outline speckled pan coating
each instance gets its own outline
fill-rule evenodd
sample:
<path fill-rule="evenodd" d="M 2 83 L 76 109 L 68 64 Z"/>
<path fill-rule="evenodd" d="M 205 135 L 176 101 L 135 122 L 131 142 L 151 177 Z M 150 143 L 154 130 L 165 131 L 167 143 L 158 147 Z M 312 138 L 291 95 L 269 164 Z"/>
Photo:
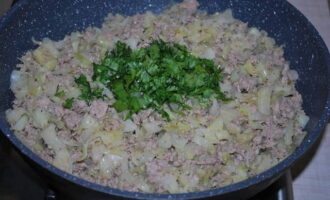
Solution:
<path fill-rule="evenodd" d="M 20 0 L 0 21 L 0 127 L 3 133 L 16 147 L 24 155 L 50 174 L 57 175 L 53 181 L 63 183 L 63 179 L 75 184 L 67 185 L 64 189 L 59 186 L 60 190 L 65 191 L 69 190 L 73 197 L 82 198 L 105 199 L 111 195 L 118 197 L 148 199 L 177 199 L 196 198 L 218 196 L 217 199 L 244 199 L 265 188 L 275 180 L 300 157 L 308 150 L 321 134 L 328 120 L 330 113 L 330 56 L 325 44 L 315 29 L 305 17 L 291 5 L 283 0 L 200 0 L 200 9 L 212 13 L 230 8 L 233 10 L 234 17 L 246 22 L 251 26 L 267 31 L 271 37 L 274 37 L 278 45 L 284 45 L 285 58 L 290 61 L 292 68 L 298 71 L 300 78 L 296 86 L 303 97 L 303 108 L 311 119 L 306 128 L 308 134 L 303 142 L 292 155 L 274 167 L 257 176 L 241 182 L 217 189 L 194 193 L 176 194 L 145 194 L 134 192 L 128 192 L 99 185 L 88 182 L 64 172 L 50 165 L 24 146 L 9 129 L 9 125 L 5 120 L 5 112 L 11 105 L 14 96 L 9 89 L 9 82 L 10 74 L 18 62 L 17 58 L 22 56 L 27 50 L 37 47 L 31 41 L 32 36 L 38 40 L 47 37 L 53 40 L 59 40 L 71 32 L 84 29 L 90 26 L 100 26 L 107 13 L 119 13 L 127 15 L 131 15 L 149 10 L 158 13 L 168 6 L 171 1 L 163 0 L 107 0 L 39 0 Z"/>

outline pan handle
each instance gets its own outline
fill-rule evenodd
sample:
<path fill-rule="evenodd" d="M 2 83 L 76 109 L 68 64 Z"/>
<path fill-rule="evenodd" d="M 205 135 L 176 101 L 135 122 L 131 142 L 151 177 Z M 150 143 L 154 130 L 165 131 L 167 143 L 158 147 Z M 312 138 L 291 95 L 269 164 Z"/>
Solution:
<path fill-rule="evenodd" d="M 280 200 L 294 200 L 292 184 L 292 178 L 291 171 L 290 169 L 285 172 L 285 174 L 280 178 L 284 180 L 279 180 L 282 182 L 283 186 L 278 190 L 277 195 L 277 199 Z"/>

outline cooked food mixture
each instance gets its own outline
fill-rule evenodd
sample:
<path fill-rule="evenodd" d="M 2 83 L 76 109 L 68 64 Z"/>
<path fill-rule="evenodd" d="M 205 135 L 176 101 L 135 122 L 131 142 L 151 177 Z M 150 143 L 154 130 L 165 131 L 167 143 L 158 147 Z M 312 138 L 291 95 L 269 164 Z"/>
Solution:
<path fill-rule="evenodd" d="M 220 187 L 244 180 L 274 166 L 294 151 L 306 134 L 303 129 L 308 119 L 301 107 L 302 99 L 294 86 L 298 76 L 297 72 L 289 69 L 289 64 L 283 57 L 283 49 L 274 42 L 266 33 L 233 18 L 230 10 L 210 15 L 197 10 L 198 4 L 195 0 L 186 0 L 157 15 L 149 12 L 128 17 L 109 14 L 101 28 L 89 28 L 82 32 L 75 32 L 56 42 L 51 40 L 35 41 L 39 46 L 34 50 L 28 51 L 22 58 L 17 70 L 13 71 L 11 78 L 11 88 L 16 98 L 11 109 L 7 111 L 7 119 L 18 138 L 37 154 L 50 163 L 63 170 L 86 180 L 114 188 L 149 193 L 177 193 L 198 191 Z"/>

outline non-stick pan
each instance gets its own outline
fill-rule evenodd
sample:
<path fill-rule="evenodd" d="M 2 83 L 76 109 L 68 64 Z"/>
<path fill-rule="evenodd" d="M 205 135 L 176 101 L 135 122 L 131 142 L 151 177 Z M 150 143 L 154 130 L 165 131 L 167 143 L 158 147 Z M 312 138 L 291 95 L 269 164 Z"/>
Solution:
<path fill-rule="evenodd" d="M 212 13 L 230 8 L 233 12 L 233 16 L 247 23 L 251 26 L 267 31 L 271 37 L 274 37 L 278 45 L 284 45 L 285 57 L 290 63 L 290 67 L 298 71 L 300 77 L 296 85 L 303 98 L 303 108 L 310 118 L 306 128 L 308 134 L 293 154 L 272 168 L 258 175 L 241 182 L 224 187 L 200 192 L 179 194 L 147 194 L 125 191 L 103 186 L 86 181 L 60 170 L 49 164 L 40 158 L 20 142 L 14 135 L 5 119 L 5 111 L 11 107 L 14 97 L 9 88 L 10 82 L 10 74 L 19 61 L 18 59 L 28 50 L 36 47 L 31 40 L 32 36 L 37 40 L 47 37 L 53 40 L 59 40 L 71 32 L 85 29 L 89 26 L 100 26 L 107 13 L 120 13 L 126 15 L 131 15 L 149 10 L 159 13 L 173 3 L 173 0 L 48 0 L 20 0 L 0 21 L 0 126 L 2 133 L 30 164 L 34 167 L 47 183 L 70 199 L 107 199 L 122 198 L 161 199 L 170 198 L 175 199 L 213 197 L 217 199 L 245 199 L 255 194 L 268 186 L 277 179 L 291 166 L 306 153 L 322 133 L 329 117 L 330 112 L 330 98 L 329 94 L 330 84 L 330 58 L 329 53 L 323 41 L 313 26 L 302 14 L 286 1 L 282 0 L 200 0 L 200 9 Z"/>

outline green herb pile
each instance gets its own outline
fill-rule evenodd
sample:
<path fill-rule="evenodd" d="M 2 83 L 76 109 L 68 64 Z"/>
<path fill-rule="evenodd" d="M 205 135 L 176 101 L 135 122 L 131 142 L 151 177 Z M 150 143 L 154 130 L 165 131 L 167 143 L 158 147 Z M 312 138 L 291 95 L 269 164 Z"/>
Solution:
<path fill-rule="evenodd" d="M 160 113 L 164 117 L 168 119 L 168 113 L 163 109 L 163 105 L 172 103 L 176 104 L 183 109 L 191 108 L 184 103 L 187 98 L 192 97 L 199 100 L 202 103 L 207 103 L 213 97 L 225 101 L 229 100 L 220 90 L 219 83 L 222 79 L 221 69 L 211 60 L 197 57 L 188 52 L 186 47 L 178 44 L 161 41 L 154 41 L 147 47 L 134 50 L 124 43 L 118 41 L 115 48 L 111 51 L 107 52 L 100 64 L 93 64 L 93 72 L 92 81 L 101 83 L 112 91 L 116 100 L 113 106 L 118 112 L 128 111 L 128 117 L 144 109 L 152 108 Z M 79 98 L 84 100 L 88 103 L 95 99 L 103 98 L 103 90 L 99 88 L 92 89 L 84 74 L 75 80 L 82 92 Z M 68 103 L 72 105 L 71 99 Z"/>

